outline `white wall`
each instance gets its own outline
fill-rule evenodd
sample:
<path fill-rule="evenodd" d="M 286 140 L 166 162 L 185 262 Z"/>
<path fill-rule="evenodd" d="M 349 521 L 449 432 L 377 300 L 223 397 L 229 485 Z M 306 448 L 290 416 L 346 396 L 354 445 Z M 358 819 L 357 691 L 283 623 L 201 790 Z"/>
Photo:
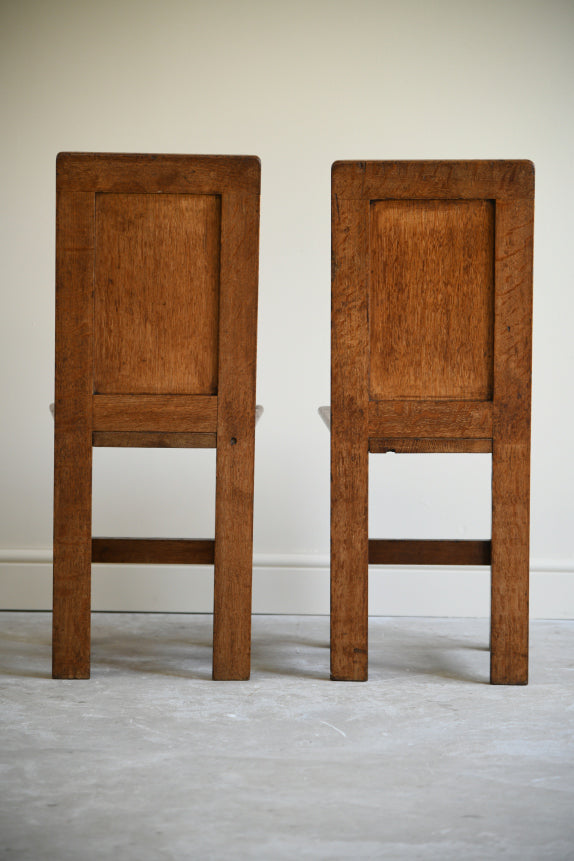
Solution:
<path fill-rule="evenodd" d="M 533 610 L 540 615 L 574 614 L 572 396 L 574 285 L 572 196 L 574 169 L 574 3 L 551 0 L 400 0 L 291 0 L 287 2 L 156 0 L 19 0 L 0 6 L 0 72 L 2 83 L 2 243 L 0 343 L 2 421 L 0 427 L 0 606 L 49 606 L 50 581 L 52 428 L 47 406 L 53 395 L 54 236 L 54 161 L 58 150 L 258 154 L 262 160 L 262 183 L 258 398 L 267 411 L 257 431 L 255 551 L 255 609 L 327 611 L 329 438 L 315 411 L 329 400 L 330 264 L 330 164 L 341 158 L 531 158 L 537 167 L 532 497 Z M 95 450 L 94 534 L 210 535 L 213 528 L 213 452 Z M 371 531 L 372 537 L 488 537 L 489 527 L 488 456 L 373 457 Z M 487 612 L 487 573 L 456 574 L 449 572 L 382 574 L 373 571 L 373 610 L 383 612 Z M 210 572 L 162 571 L 96 574 L 96 606 L 195 609 L 210 608 Z"/>

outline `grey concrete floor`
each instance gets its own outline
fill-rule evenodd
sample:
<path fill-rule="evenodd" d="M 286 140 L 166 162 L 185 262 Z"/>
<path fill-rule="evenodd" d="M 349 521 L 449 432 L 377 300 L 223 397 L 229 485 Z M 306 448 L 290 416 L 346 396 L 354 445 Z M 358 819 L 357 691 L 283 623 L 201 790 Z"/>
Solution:
<path fill-rule="evenodd" d="M 255 617 L 253 623 L 253 669 L 251 682 L 211 682 L 211 620 L 210 616 L 93 614 L 93 678 L 89 681 L 54 681 L 49 678 L 51 615 L 38 613 L 1 613 L 0 618 L 1 753 L 0 858 L 39 861 L 155 861 L 159 859 L 349 859 L 574 859 L 574 622 L 532 622 L 531 683 L 524 688 L 488 686 L 487 620 L 371 619 L 370 680 L 363 685 L 328 681 L 328 619 L 324 617 Z"/>

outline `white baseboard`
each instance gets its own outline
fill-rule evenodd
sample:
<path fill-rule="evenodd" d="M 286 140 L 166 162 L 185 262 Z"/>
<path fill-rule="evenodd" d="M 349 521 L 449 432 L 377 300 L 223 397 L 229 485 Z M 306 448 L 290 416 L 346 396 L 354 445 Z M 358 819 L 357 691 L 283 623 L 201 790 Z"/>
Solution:
<path fill-rule="evenodd" d="M 369 580 L 369 611 L 371 615 L 394 616 L 429 616 L 484 617 L 489 615 L 489 569 L 476 567 L 442 568 L 438 566 L 411 567 L 371 566 Z M 211 566 L 181 566 L 95 565 L 92 574 L 92 605 L 94 610 L 128 612 L 211 612 L 213 604 L 213 570 Z M 329 573 L 327 556 L 257 555 L 254 561 L 253 584 L 253 612 L 275 614 L 327 614 L 329 610 Z M 0 610 L 49 610 L 51 606 L 51 554 L 49 550 L 0 550 Z M 531 618 L 574 619 L 574 562 L 558 560 L 531 560 Z"/>

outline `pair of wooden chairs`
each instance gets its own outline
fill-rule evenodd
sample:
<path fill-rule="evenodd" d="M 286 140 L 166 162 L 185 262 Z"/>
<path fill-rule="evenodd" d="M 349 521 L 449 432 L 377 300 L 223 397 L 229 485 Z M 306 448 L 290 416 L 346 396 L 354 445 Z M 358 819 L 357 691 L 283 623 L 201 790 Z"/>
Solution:
<path fill-rule="evenodd" d="M 57 243 L 53 671 L 56 678 L 88 678 L 90 666 L 90 574 L 92 562 L 213 563 L 215 581 L 213 671 L 214 679 L 247 679 L 250 669 L 253 484 L 260 162 L 253 157 L 62 154 L 57 164 Z M 492 566 L 491 682 L 526 684 L 528 668 L 529 474 L 532 299 L 533 169 L 529 161 L 444 162 L 337 162 L 332 170 L 331 582 L 331 677 L 342 681 L 367 679 L 367 564 L 475 564 Z M 185 540 L 91 538 L 91 446 L 212 447 L 217 448 L 215 540 Z M 389 452 L 492 452 L 492 541 L 368 541 L 368 455 Z"/>

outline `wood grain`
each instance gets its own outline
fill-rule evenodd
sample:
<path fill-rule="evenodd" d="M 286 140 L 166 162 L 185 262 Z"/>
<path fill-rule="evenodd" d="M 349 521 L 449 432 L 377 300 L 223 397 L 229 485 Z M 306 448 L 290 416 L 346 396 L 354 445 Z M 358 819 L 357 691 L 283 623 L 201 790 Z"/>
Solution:
<path fill-rule="evenodd" d="M 416 400 L 406 401 L 370 401 L 369 406 L 368 433 L 371 438 L 390 436 L 397 438 L 403 437 L 430 438 L 492 438 L 493 430 L 493 408 L 491 402 L 468 401 L 428 400 Z"/>
<path fill-rule="evenodd" d="M 259 230 L 259 198 L 239 192 L 228 192 L 222 196 L 221 280 L 219 326 L 219 375 L 217 433 L 214 594 L 214 635 L 213 679 L 248 679 L 250 674 L 252 571 L 253 559 L 253 483 L 254 479 L 256 351 Z"/>
<path fill-rule="evenodd" d="M 492 542 L 493 546 L 491 602 L 491 682 L 495 684 L 526 684 L 528 680 L 530 469 L 530 413 L 531 389 L 533 201 L 525 200 L 497 203 L 497 233 L 494 416 L 494 434 L 492 492 Z"/>
<path fill-rule="evenodd" d="M 111 538 L 99 537 L 92 539 L 92 562 L 97 563 L 161 564 L 177 564 L 181 565 L 196 564 L 213 564 L 215 542 L 211 540 L 191 539 L 149 539 Z"/>
<path fill-rule="evenodd" d="M 93 546 L 94 561 L 215 563 L 214 676 L 218 678 L 249 678 L 252 551 L 257 289 L 260 163 L 255 157 L 170 156 L 65 153 L 58 156 L 57 306 L 54 573 L 54 675 L 83 678 L 89 676 L 90 602 L 90 566 Z M 91 539 L 91 445 L 107 446 L 217 447 L 216 540 Z"/>
<path fill-rule="evenodd" d="M 91 455 L 92 323 L 94 205 L 93 195 L 73 192 L 60 192 L 57 197 L 56 230 L 56 334 L 54 458 L 53 613 L 52 650 L 52 674 L 54 678 L 90 678 L 91 498 L 92 463 Z"/>
<path fill-rule="evenodd" d="M 332 165 L 332 191 L 338 198 L 370 200 L 387 199 L 427 200 L 432 199 L 463 199 L 506 200 L 534 198 L 534 166 L 529 160 L 509 161 L 500 160 L 450 161 L 421 160 L 417 161 L 338 161 Z"/>
<path fill-rule="evenodd" d="M 492 453 L 492 439 L 424 439 L 414 438 L 410 439 L 398 438 L 369 438 L 369 453 L 401 453 L 405 454 L 426 453 Z"/>
<path fill-rule="evenodd" d="M 369 299 L 370 350 L 370 397 L 375 400 L 387 399 L 430 398 L 492 400 L 493 382 L 494 244 L 494 205 L 488 200 L 386 200 L 370 203 L 370 257 L 371 265 Z"/>
<path fill-rule="evenodd" d="M 92 446 L 97 447 L 159 448 L 216 448 L 216 433 L 173 433 L 151 432 L 133 432 L 127 431 L 119 432 L 95 431 L 92 435 Z"/>
<path fill-rule="evenodd" d="M 339 201 L 332 197 L 332 211 L 331 412 L 331 678 L 335 680 L 364 681 L 368 674 L 368 304 L 367 298 L 368 280 L 369 202 L 357 201 Z"/>
<path fill-rule="evenodd" d="M 220 197 L 212 195 L 151 194 L 96 194 L 95 355 L 95 391 L 99 393 L 160 393 L 217 394 L 220 217 Z"/>
<path fill-rule="evenodd" d="M 457 540 L 394 540 L 372 539 L 369 542 L 369 563 L 383 565 L 491 565 L 491 541 Z"/>
<path fill-rule="evenodd" d="M 259 196 L 261 170 L 259 158 L 252 156 L 232 156 L 144 154 L 86 153 L 59 153 L 57 160 L 57 186 L 60 191 L 65 189 L 95 193 L 143 193 L 148 194 L 163 193 L 220 194 L 231 189 Z"/>
<path fill-rule="evenodd" d="M 218 398 L 214 396 L 188 395 L 93 395 L 93 430 L 98 431 L 120 431 L 210 433 L 216 432 L 217 426 Z"/>
<path fill-rule="evenodd" d="M 349 632 L 364 631 L 364 656 L 366 678 L 366 622 L 367 496 L 366 445 L 371 452 L 492 452 L 492 542 L 460 542 L 370 541 L 370 561 L 387 564 L 489 564 L 492 568 L 491 683 L 525 684 L 528 672 L 528 601 L 530 418 L 534 168 L 530 161 L 423 162 L 337 162 L 332 171 L 333 278 L 332 283 L 332 425 L 332 472 L 331 476 L 332 630 L 331 653 L 338 666 L 333 678 L 350 678 Z M 370 356 L 370 377 L 366 371 L 365 356 Z M 369 242 L 364 238 L 370 212 Z"/>

